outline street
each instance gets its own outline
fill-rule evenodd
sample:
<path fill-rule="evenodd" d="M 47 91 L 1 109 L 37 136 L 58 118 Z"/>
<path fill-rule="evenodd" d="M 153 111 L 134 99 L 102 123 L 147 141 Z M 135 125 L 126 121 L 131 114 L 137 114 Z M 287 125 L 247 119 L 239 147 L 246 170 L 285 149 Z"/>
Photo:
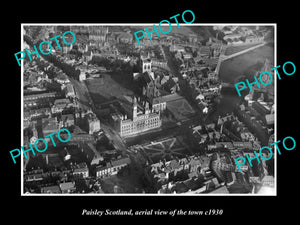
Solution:
<path fill-rule="evenodd" d="M 164 50 L 164 54 L 166 58 L 167 62 L 172 74 L 176 76 L 178 79 L 179 80 L 180 92 L 186 99 L 196 112 L 197 111 L 201 116 L 201 124 L 203 124 L 204 123 L 202 119 L 203 117 L 202 111 L 200 110 L 198 105 L 194 98 L 193 97 L 193 91 L 191 87 L 189 86 L 188 82 L 184 79 L 183 79 L 182 75 L 179 71 L 178 64 L 177 66 L 171 54 L 171 53 L 167 47 L 163 46 Z"/>

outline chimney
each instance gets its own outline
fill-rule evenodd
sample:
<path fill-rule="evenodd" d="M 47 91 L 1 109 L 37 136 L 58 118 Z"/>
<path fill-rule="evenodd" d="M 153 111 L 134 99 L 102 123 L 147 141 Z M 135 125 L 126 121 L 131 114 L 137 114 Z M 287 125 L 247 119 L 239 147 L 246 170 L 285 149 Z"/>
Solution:
<path fill-rule="evenodd" d="M 133 118 L 134 120 L 137 116 L 137 100 L 135 96 L 133 96 Z"/>

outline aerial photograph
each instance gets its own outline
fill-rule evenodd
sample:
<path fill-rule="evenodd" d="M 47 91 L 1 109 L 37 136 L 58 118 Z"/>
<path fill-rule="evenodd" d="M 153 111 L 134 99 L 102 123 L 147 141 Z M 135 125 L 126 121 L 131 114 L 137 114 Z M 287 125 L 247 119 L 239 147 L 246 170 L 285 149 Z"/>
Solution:
<path fill-rule="evenodd" d="M 22 24 L 22 51 L 28 53 L 22 60 L 22 132 L 24 149 L 30 149 L 30 145 L 46 151 L 27 151 L 22 159 L 22 195 L 174 195 L 276 195 L 276 164 L 273 156 L 268 160 L 245 160 L 242 166 L 238 167 L 235 158 L 249 156 L 253 158 L 263 146 L 267 146 L 274 141 L 276 122 L 276 95 L 275 82 L 270 82 L 270 76 L 262 76 L 263 81 L 269 85 L 252 84 L 251 88 L 245 88 L 238 93 L 235 84 L 239 82 L 261 80 L 260 74 L 268 70 L 275 78 L 274 71 L 269 70 L 275 66 L 276 40 L 276 26 L 272 24 L 182 24 L 179 29 L 175 23 L 169 33 L 145 32 L 154 28 L 152 24 Z M 52 134 L 66 128 L 71 136 L 67 142 Z M 144 30 L 144 37 L 137 40 L 135 33 Z M 263 152 L 266 159 L 270 152 Z M 48 143 L 38 141 L 43 138 Z"/>

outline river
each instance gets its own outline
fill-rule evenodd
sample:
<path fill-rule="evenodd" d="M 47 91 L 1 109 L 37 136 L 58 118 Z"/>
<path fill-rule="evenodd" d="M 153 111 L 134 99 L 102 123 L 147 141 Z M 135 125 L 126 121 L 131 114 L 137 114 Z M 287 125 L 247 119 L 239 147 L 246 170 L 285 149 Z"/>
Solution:
<path fill-rule="evenodd" d="M 233 58 L 222 62 L 219 73 L 220 81 L 228 83 L 236 83 L 239 78 L 244 75 L 248 76 L 253 74 L 262 67 L 263 64 L 266 58 L 274 65 L 274 47 L 271 45 L 265 45 L 254 50 Z M 241 99 L 237 94 L 236 90 L 231 88 L 232 89 L 222 89 L 221 94 L 221 98 L 219 103 L 216 108 L 216 110 L 210 114 L 207 118 L 206 122 L 210 122 L 218 118 L 219 115 L 223 115 L 233 112 L 234 107 Z"/>

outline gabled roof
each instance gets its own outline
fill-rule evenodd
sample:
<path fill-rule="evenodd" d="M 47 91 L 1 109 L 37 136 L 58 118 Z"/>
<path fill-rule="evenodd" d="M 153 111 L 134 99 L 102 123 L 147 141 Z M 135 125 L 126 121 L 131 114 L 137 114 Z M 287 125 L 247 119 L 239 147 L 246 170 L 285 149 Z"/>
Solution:
<path fill-rule="evenodd" d="M 274 122 L 274 114 L 268 114 L 266 115 L 265 116 L 265 117 L 267 124 L 273 124 Z"/>
<path fill-rule="evenodd" d="M 218 188 L 208 193 L 211 193 L 209 194 L 214 193 L 219 193 L 223 194 L 221 193 L 229 194 L 229 192 L 226 186 L 222 186 Z"/>
<path fill-rule="evenodd" d="M 56 79 L 63 80 L 68 80 L 68 77 L 63 73 L 59 73 L 56 78 Z"/>
<path fill-rule="evenodd" d="M 68 182 L 64 183 L 60 183 L 60 185 L 59 185 L 61 190 L 63 191 L 64 190 L 68 190 L 74 188 L 75 188 L 75 184 L 72 182 Z"/>
<path fill-rule="evenodd" d="M 163 84 L 164 88 L 165 88 L 169 90 L 175 86 L 176 84 L 174 80 L 173 79 L 169 79 L 166 83 Z"/>
<path fill-rule="evenodd" d="M 183 181 L 183 182 L 187 187 L 188 188 L 192 190 L 196 190 L 196 189 L 200 188 L 201 184 L 202 186 L 202 181 L 201 183 L 200 179 L 190 179 Z"/>
<path fill-rule="evenodd" d="M 142 85 L 145 85 L 151 82 L 152 80 L 152 79 L 149 73 L 148 72 L 144 72 L 144 74 L 143 72 L 139 78 L 139 82 L 140 81 Z"/>
<path fill-rule="evenodd" d="M 66 98 L 62 98 L 64 99 L 57 99 L 54 101 L 54 105 L 56 105 L 69 104 L 70 102 L 70 100 Z"/>
<path fill-rule="evenodd" d="M 42 122 L 42 127 L 43 131 L 52 130 L 59 129 L 59 127 L 56 121 L 56 118 L 52 117 L 52 118 L 43 119 Z"/>
<path fill-rule="evenodd" d="M 189 163 L 191 166 L 196 166 L 201 164 L 201 161 L 199 159 L 195 159 L 193 157 Z"/>
<path fill-rule="evenodd" d="M 208 54 L 210 50 L 210 47 L 208 46 L 201 46 L 199 50 L 200 54 Z"/>
<path fill-rule="evenodd" d="M 181 167 L 178 161 L 174 159 L 172 160 L 171 160 L 167 167 L 170 167 L 171 171 L 175 169 L 177 169 Z"/>
<path fill-rule="evenodd" d="M 112 161 L 106 164 L 106 166 L 101 166 L 96 168 L 97 171 L 101 171 L 107 169 L 107 168 L 116 167 L 122 165 L 127 165 L 131 163 L 131 161 L 129 157 L 125 157 L 127 158 L 123 158 Z"/>
<path fill-rule="evenodd" d="M 128 157 L 124 158 L 123 158 L 112 161 L 112 166 L 117 166 L 126 164 L 130 164 L 131 162 L 130 158 Z"/>
<path fill-rule="evenodd" d="M 190 189 L 182 182 L 178 183 L 176 183 L 171 189 L 172 192 L 175 191 L 178 193 L 184 193 L 188 191 Z"/>
<path fill-rule="evenodd" d="M 74 166 L 74 172 L 84 172 L 88 171 L 88 168 L 86 163 L 81 163 Z"/>

